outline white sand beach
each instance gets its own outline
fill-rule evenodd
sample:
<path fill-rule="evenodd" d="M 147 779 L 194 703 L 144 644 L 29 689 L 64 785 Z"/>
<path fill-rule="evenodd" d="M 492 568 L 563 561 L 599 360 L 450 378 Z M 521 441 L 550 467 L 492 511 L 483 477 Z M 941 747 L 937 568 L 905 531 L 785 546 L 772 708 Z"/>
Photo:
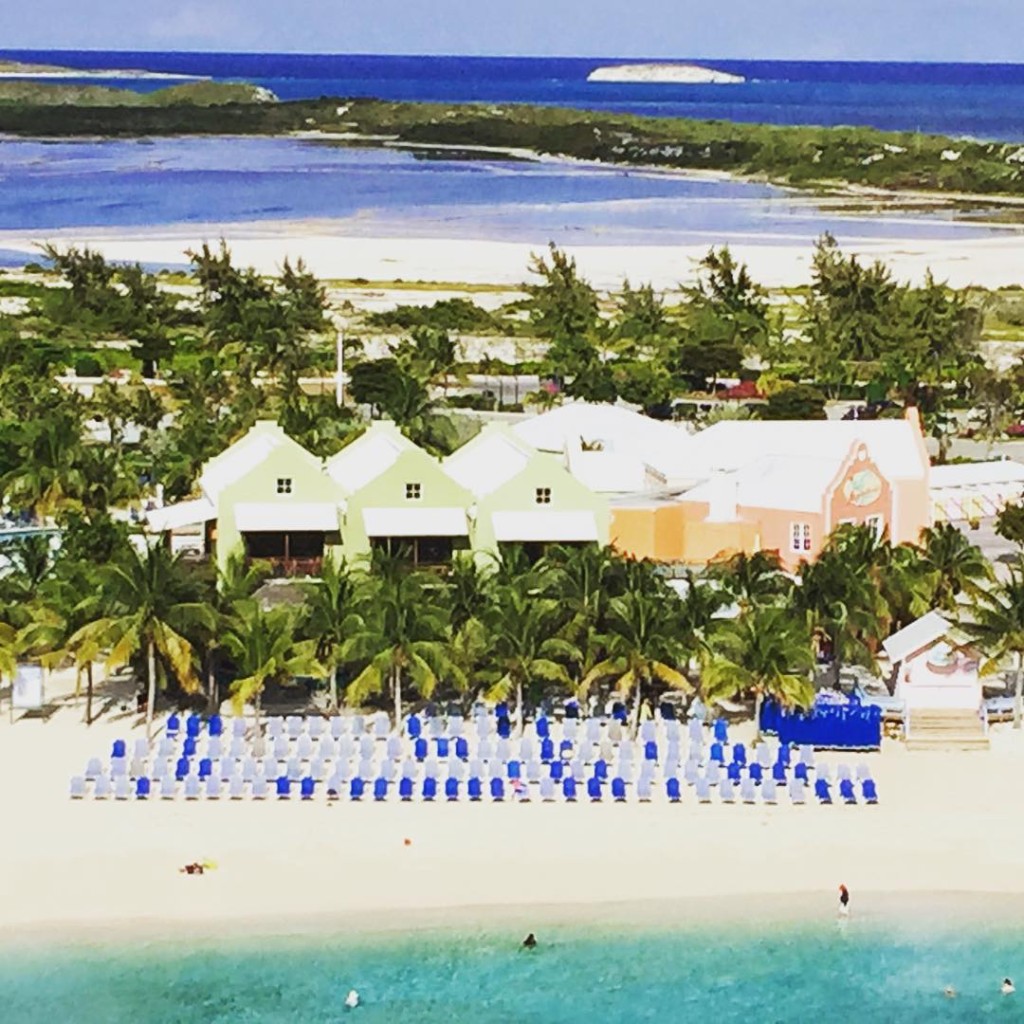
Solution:
<path fill-rule="evenodd" d="M 440 281 L 511 286 L 525 280 L 531 252 L 543 251 L 544 245 L 488 240 L 360 237 L 346 234 L 345 225 L 327 220 L 180 225 L 163 227 L 74 229 L 37 233 L 0 232 L 0 248 L 33 253 L 42 242 L 94 247 L 110 259 L 169 265 L 187 264 L 186 249 L 226 238 L 237 261 L 274 274 L 286 258 L 302 258 L 315 275 L 327 279 L 365 279 L 373 281 Z M 709 237 L 705 244 L 680 246 L 572 245 L 565 247 L 576 259 L 582 273 L 599 289 L 618 289 L 624 277 L 665 289 L 692 282 L 698 262 L 710 246 L 728 242 L 738 258 L 748 263 L 755 280 L 771 288 L 808 284 L 813 244 L 785 237 L 765 236 L 763 243 Z M 1008 232 L 987 238 L 937 239 L 892 239 L 845 247 L 869 260 L 880 259 L 891 266 L 897 278 L 920 283 L 930 268 L 937 279 L 957 288 L 973 285 L 996 288 L 1024 283 L 1024 248 L 1018 235 Z"/>
<path fill-rule="evenodd" d="M 195 930 L 339 927 L 384 928 L 429 917 L 432 922 L 484 920 L 496 912 L 524 922 L 551 914 L 632 921 L 671 920 L 676 901 L 738 900 L 740 909 L 768 896 L 780 912 L 833 912 L 837 883 L 849 885 L 856 907 L 929 893 L 973 894 L 988 908 L 995 893 L 1019 906 L 1024 889 L 1024 827 L 1014 783 L 1024 765 L 1024 735 L 1000 725 L 987 753 L 911 753 L 889 740 L 881 753 L 864 757 L 878 782 L 879 806 L 788 806 L 698 805 L 689 790 L 679 806 L 657 799 L 649 804 L 400 803 L 292 801 L 71 801 L 67 783 L 91 755 L 108 756 L 113 738 L 140 736 L 135 717 L 113 709 L 89 729 L 82 724 L 83 704 L 71 701 L 47 719 L 0 720 L 0 815 L 6 836 L 0 854 L 5 897 L 0 902 L 0 937 L 117 935 L 126 928 Z M 209 858 L 219 866 L 201 877 L 179 874 L 180 865 Z M 860 755 L 821 755 L 833 763 L 861 761 Z"/>

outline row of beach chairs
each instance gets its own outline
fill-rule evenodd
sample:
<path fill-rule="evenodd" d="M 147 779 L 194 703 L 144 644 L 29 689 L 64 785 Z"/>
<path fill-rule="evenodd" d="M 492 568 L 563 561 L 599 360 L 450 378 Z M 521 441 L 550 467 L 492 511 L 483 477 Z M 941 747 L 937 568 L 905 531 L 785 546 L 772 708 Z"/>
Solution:
<path fill-rule="evenodd" d="M 93 799 L 144 800 L 154 796 L 164 799 L 290 799 L 294 794 L 303 800 L 311 800 L 321 791 L 330 799 L 338 799 L 345 793 L 350 801 L 386 801 L 394 791 L 400 801 L 459 801 L 464 796 L 470 802 L 480 802 L 487 793 L 491 802 L 526 801 L 531 798 L 530 785 L 497 777 L 488 780 L 473 776 L 465 781 L 450 777 L 442 781 L 428 776 L 419 785 L 412 779 L 403 777 L 395 783 L 381 776 L 369 781 L 357 775 L 346 783 L 333 779 L 325 789 L 310 775 L 297 780 L 282 776 L 272 780 L 259 775 L 249 782 L 236 774 L 226 784 L 217 774 L 203 780 L 191 775 L 180 781 L 169 775 L 158 781 L 145 776 L 132 781 L 122 775 L 112 782 L 105 775 L 94 780 L 92 794 Z M 790 804 L 801 805 L 808 801 L 808 788 L 802 780 L 793 778 L 785 788 L 768 779 L 759 788 L 749 779 L 737 789 L 727 778 L 718 786 L 715 798 L 709 781 L 700 778 L 694 787 L 695 801 L 704 804 L 713 803 L 778 804 L 780 788 L 788 795 Z M 630 793 L 626 781 L 619 777 L 606 782 L 593 776 L 581 784 L 570 775 L 558 783 L 550 777 L 542 778 L 535 793 L 539 800 L 573 802 L 578 800 L 626 802 Z M 848 804 L 879 802 L 874 780 L 866 779 L 859 784 L 860 796 L 851 778 L 839 782 L 839 801 Z M 671 777 L 664 782 L 664 797 L 673 804 L 683 801 L 685 782 Z M 651 779 L 638 781 L 632 793 L 635 800 L 646 803 L 654 798 L 655 788 Z M 830 784 L 821 778 L 814 783 L 813 798 L 822 804 L 833 804 Z M 84 799 L 89 795 L 87 782 L 81 775 L 71 781 L 71 798 Z"/>

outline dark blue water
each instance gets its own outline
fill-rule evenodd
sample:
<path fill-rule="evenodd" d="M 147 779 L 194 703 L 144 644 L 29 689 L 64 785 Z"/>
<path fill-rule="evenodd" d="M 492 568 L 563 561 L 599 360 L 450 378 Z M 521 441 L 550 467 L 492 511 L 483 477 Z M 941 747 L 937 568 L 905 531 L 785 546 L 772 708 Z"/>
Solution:
<path fill-rule="evenodd" d="M 48 51 L 0 51 L 2 57 L 88 69 L 142 68 L 167 74 L 183 74 L 258 82 L 285 99 L 327 96 L 373 96 L 395 100 L 518 102 L 561 105 L 653 115 L 680 116 L 785 124 L 856 125 L 1012 140 L 1024 140 L 1024 65 L 699 60 L 694 62 L 745 76 L 747 83 L 736 85 L 698 86 L 587 83 L 588 72 L 604 64 L 637 62 L 615 58 L 495 58 L 266 54 L 161 53 Z M 147 91 L 167 82 L 129 79 L 110 82 Z"/>
<path fill-rule="evenodd" d="M 726 1024 L 934 1024 L 938 1022 L 1021 1021 L 1024 995 L 1003 997 L 999 980 L 1020 965 L 1020 931 L 864 929 L 855 926 L 840 933 L 833 924 L 813 927 L 738 928 L 734 925 L 648 934 L 560 928 L 541 931 L 541 946 L 531 952 L 518 950 L 518 937 L 489 932 L 455 934 L 418 932 L 362 941 L 327 935 L 309 938 L 171 942 L 76 950 L 18 950 L 0 959 L 4 1024 L 316 1024 L 349 1020 L 356 1024 L 594 1024 L 633 1024 L 644 1021 Z M 364 1003 L 351 1013 L 342 1007 L 346 992 L 354 986 Z M 947 984 L 959 990 L 956 1000 L 942 995 Z"/>

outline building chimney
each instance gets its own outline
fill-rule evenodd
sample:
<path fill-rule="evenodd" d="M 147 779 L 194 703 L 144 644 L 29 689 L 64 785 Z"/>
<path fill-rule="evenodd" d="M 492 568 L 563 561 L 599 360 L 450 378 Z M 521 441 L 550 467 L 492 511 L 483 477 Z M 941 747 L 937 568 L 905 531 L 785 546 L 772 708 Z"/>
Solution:
<path fill-rule="evenodd" d="M 737 501 L 738 483 L 736 473 L 730 472 L 716 471 L 708 481 L 709 501 L 709 510 L 705 522 L 734 522 L 737 518 Z"/>

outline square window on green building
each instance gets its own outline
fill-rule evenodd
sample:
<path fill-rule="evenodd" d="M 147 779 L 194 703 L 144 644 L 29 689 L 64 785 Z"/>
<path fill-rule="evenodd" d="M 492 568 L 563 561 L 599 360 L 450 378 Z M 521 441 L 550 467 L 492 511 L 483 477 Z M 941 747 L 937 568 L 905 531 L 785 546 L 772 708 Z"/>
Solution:
<path fill-rule="evenodd" d="M 538 487 L 535 492 L 535 503 L 540 504 L 551 504 L 551 488 L 547 487 Z"/>
<path fill-rule="evenodd" d="M 406 483 L 405 488 L 405 492 L 406 500 L 420 500 L 422 495 L 422 488 L 420 483 Z"/>
<path fill-rule="evenodd" d="M 277 478 L 276 490 L 278 494 L 292 494 L 292 478 Z"/>

